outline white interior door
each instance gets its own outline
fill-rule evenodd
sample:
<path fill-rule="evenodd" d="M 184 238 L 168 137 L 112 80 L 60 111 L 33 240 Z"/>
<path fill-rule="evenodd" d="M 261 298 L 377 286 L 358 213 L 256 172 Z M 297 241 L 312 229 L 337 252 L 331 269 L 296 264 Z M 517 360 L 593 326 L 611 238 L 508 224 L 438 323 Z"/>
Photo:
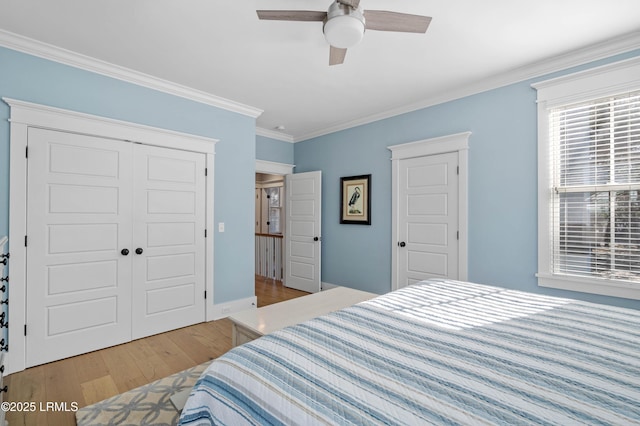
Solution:
<path fill-rule="evenodd" d="M 131 204 L 132 200 L 130 143 L 40 129 L 29 128 L 28 205 L 27 225 L 28 239 L 28 270 L 26 283 L 27 297 L 26 363 L 27 367 L 125 342 L 131 340 L 131 268 L 132 256 L 120 254 L 122 249 L 130 248 L 132 235 Z"/>
<path fill-rule="evenodd" d="M 134 339 L 201 322 L 205 320 L 205 196 L 205 154 L 137 144 L 134 147 L 134 235 L 131 255 L 134 259 L 133 266 L 133 335 Z"/>
<path fill-rule="evenodd" d="M 399 166 L 398 244 L 398 288 L 426 279 L 438 277 L 458 278 L 458 173 L 458 152 L 448 153 L 400 160 Z"/>
<path fill-rule="evenodd" d="M 286 175 L 286 222 L 285 245 L 285 276 L 284 285 L 293 288 L 312 293 L 319 292 L 321 288 L 321 171 L 310 172 Z"/>

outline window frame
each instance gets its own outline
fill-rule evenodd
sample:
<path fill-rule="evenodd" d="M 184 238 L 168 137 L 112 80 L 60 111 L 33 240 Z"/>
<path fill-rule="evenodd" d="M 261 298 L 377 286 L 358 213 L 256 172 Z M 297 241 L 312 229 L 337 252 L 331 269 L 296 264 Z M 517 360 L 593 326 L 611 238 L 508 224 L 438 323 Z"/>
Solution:
<path fill-rule="evenodd" d="M 283 195 L 284 184 L 275 186 L 268 187 L 264 187 L 263 191 L 266 195 L 267 202 L 266 203 L 266 215 L 267 233 L 271 235 L 282 235 L 283 221 L 284 216 L 283 211 L 282 197 Z M 277 224 L 278 231 L 271 231 L 272 223 L 272 214 L 271 216 L 272 210 L 279 210 Z M 278 194 L 278 205 L 276 206 L 272 205 L 271 196 L 268 192 L 269 189 L 273 190 L 277 190 Z M 263 222 L 265 219 L 263 217 Z"/>
<path fill-rule="evenodd" d="M 640 283 L 630 281 L 558 274 L 552 272 L 552 252 L 553 224 L 551 220 L 553 177 L 549 120 L 549 112 L 556 107 L 593 100 L 620 93 L 640 90 L 640 56 L 564 76 L 531 84 L 537 90 L 538 118 L 538 274 L 538 286 L 632 299 L 640 299 Z"/>
<path fill-rule="evenodd" d="M 280 236 L 284 235 L 285 219 L 284 209 L 285 207 L 284 201 L 286 193 L 284 189 L 285 185 L 284 180 L 273 182 L 256 183 L 255 189 L 260 191 L 259 194 L 259 208 L 257 204 L 256 212 L 259 212 L 260 218 L 256 218 L 256 222 L 258 222 L 260 226 L 260 232 L 256 231 L 257 234 Z M 279 226 L 280 232 L 274 233 L 270 232 L 268 223 L 269 221 L 271 208 L 276 208 L 280 210 L 280 215 Z M 266 190 L 270 188 L 279 188 L 279 207 L 271 207 Z"/>

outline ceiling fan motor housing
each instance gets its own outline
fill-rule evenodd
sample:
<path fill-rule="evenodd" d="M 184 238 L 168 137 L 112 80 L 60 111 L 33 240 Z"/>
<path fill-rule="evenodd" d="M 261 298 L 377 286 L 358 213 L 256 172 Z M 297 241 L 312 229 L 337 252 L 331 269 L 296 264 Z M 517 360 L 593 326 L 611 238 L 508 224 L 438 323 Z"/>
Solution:
<path fill-rule="evenodd" d="M 335 2 L 328 8 L 327 17 L 323 29 L 326 41 L 332 46 L 343 49 L 349 48 L 354 46 L 362 40 L 365 29 L 365 19 L 361 8 L 354 9 L 346 5 Z"/>

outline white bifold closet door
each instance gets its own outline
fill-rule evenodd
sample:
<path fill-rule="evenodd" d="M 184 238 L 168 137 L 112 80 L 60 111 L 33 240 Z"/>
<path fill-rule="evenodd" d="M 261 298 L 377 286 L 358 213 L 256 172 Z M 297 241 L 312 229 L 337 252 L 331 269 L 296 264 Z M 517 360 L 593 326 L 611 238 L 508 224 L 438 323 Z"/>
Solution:
<path fill-rule="evenodd" d="M 204 321 L 204 177 L 205 157 L 201 154 L 69 133 L 31 128 L 28 135 L 27 284 L 26 365 L 31 366 L 121 343 L 137 338 L 199 322 Z"/>

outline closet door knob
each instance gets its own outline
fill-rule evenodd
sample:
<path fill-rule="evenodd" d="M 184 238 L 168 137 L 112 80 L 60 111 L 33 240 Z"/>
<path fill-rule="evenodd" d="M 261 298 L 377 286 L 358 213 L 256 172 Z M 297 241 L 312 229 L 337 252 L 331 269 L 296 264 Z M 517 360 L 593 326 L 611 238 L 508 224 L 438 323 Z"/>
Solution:
<path fill-rule="evenodd" d="M 403 241 L 401 242 L 399 242 L 398 245 L 400 247 L 405 247 L 406 245 L 407 244 Z"/>
<path fill-rule="evenodd" d="M 129 253 L 129 249 L 125 249 L 127 248 L 123 249 L 122 248 L 121 253 L 122 255 L 127 256 Z"/>
<path fill-rule="evenodd" d="M 139 255 L 143 253 L 143 249 L 141 248 L 137 248 L 135 251 L 135 253 Z"/>

